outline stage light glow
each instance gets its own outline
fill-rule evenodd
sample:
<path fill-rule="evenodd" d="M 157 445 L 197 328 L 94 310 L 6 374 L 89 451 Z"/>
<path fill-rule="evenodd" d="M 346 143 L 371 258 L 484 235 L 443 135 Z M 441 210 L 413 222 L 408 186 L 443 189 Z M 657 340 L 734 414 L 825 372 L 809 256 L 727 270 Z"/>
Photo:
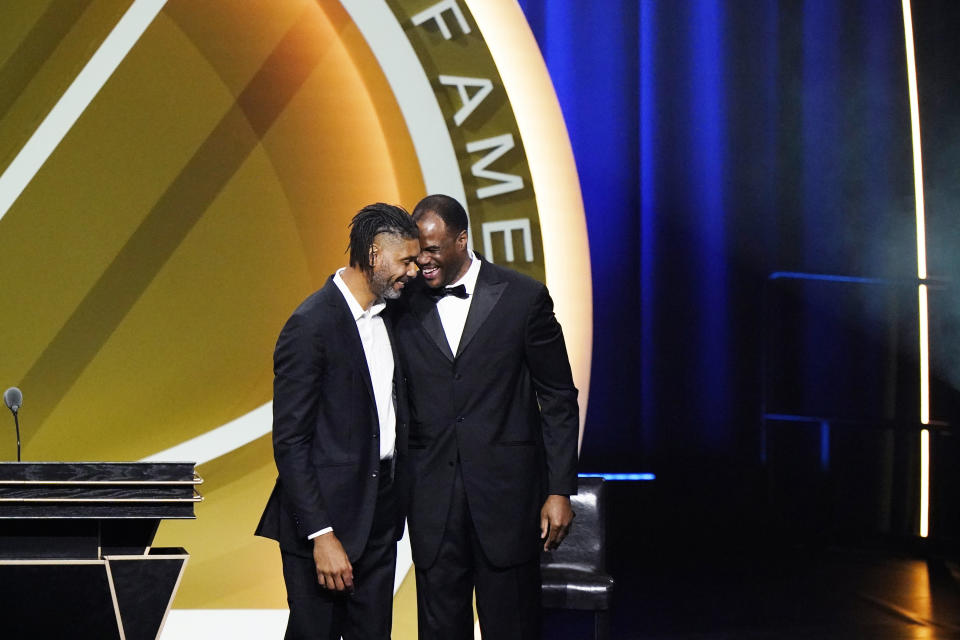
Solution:
<path fill-rule="evenodd" d="M 929 346 L 927 288 L 923 282 L 927 277 L 925 230 L 925 207 L 917 78 L 911 4 L 909 0 L 902 0 L 903 8 L 912 140 L 917 239 L 918 278 L 920 282 L 918 294 L 919 316 L 920 380 L 920 422 L 924 425 L 929 424 L 930 415 L 929 398 Z M 921 471 L 920 520 L 919 525 L 920 537 L 927 537 L 929 533 L 929 472 L 930 442 L 928 430 L 921 430 Z"/>
<path fill-rule="evenodd" d="M 569 137 L 557 97 L 543 57 L 519 4 L 515 1 L 470 0 L 467 4 L 491 52 L 510 100 L 528 159 L 538 210 L 551 213 L 540 218 L 545 257 L 546 279 L 554 301 L 556 314 L 562 325 L 575 382 L 580 391 L 580 437 L 582 442 L 588 400 L 593 330 L 591 314 L 580 311 L 592 308 L 592 286 L 585 216 L 580 186 Z"/>
<path fill-rule="evenodd" d="M 656 479 L 655 474 L 651 473 L 580 473 L 579 477 L 583 478 L 592 477 L 598 477 L 610 481 L 652 481 Z"/>
<path fill-rule="evenodd" d="M 885 284 L 889 281 L 881 278 L 871 278 L 852 276 L 798 272 L 782 271 L 770 273 L 769 280 L 788 279 L 796 279 L 834 282 L 866 284 Z"/>

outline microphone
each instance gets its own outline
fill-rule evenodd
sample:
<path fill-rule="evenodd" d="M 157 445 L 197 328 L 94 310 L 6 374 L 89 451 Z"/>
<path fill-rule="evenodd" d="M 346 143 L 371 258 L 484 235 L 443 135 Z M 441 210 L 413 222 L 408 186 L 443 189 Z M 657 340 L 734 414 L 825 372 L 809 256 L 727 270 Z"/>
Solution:
<path fill-rule="evenodd" d="M 17 441 L 17 461 L 21 462 L 21 445 L 19 429 L 18 412 L 22 404 L 22 393 L 20 389 L 16 387 L 10 387 L 4 392 L 3 396 L 5 404 L 11 411 L 14 416 Z"/>
<path fill-rule="evenodd" d="M 16 387 L 10 387 L 5 391 L 3 396 L 5 404 L 16 416 L 22 403 L 22 393 L 20 389 Z"/>

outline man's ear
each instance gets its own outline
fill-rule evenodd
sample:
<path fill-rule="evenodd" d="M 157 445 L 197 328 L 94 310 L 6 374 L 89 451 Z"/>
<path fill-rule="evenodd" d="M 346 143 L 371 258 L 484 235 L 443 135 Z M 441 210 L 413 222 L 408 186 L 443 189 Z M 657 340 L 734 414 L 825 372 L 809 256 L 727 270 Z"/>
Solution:
<path fill-rule="evenodd" d="M 376 258 L 379 253 L 379 249 L 376 244 L 371 244 L 369 249 L 368 256 L 368 263 L 371 268 L 375 266 L 376 262 Z"/>
<path fill-rule="evenodd" d="M 462 230 L 458 235 L 456 239 L 457 246 L 462 249 L 466 247 L 468 235 L 466 230 Z"/>

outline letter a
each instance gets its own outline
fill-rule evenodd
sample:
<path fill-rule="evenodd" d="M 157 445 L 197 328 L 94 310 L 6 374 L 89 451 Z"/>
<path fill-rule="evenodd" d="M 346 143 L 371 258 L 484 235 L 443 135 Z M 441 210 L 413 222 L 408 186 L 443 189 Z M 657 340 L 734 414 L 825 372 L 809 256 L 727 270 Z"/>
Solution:
<path fill-rule="evenodd" d="M 461 101 L 461 106 L 454 116 L 455 126 L 460 126 L 467 118 L 492 91 L 493 85 L 489 79 L 441 75 L 437 78 L 442 85 L 456 87 Z M 478 89 L 471 98 L 466 87 L 472 87 Z"/>

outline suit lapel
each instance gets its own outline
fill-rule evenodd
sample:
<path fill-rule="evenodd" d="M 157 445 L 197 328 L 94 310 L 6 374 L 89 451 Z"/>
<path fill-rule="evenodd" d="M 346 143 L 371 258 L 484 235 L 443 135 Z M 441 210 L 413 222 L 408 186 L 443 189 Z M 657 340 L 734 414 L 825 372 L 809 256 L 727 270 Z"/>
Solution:
<path fill-rule="evenodd" d="M 507 283 L 499 281 L 486 261 L 482 261 L 470 306 L 458 348 L 457 357 L 462 354 L 479 329 L 483 324 L 507 287 Z"/>
<path fill-rule="evenodd" d="M 393 324 L 393 317 L 389 307 L 380 315 L 383 319 L 388 336 L 394 363 L 393 386 L 393 401 L 395 410 L 399 409 L 397 404 L 399 399 L 398 388 L 402 381 L 402 373 L 400 364 L 401 362 L 397 346 Z"/>
<path fill-rule="evenodd" d="M 411 305 L 415 315 L 421 323 L 423 328 L 431 340 L 449 361 L 453 360 L 454 356 L 451 350 L 437 310 L 436 304 L 426 292 L 420 292 L 411 299 Z"/>
<path fill-rule="evenodd" d="M 393 402 L 395 413 L 395 445 L 396 451 L 406 451 L 408 439 L 408 430 L 406 424 L 408 417 L 407 411 L 406 386 L 399 353 L 393 324 L 394 316 L 389 306 L 382 314 L 390 342 L 394 364 L 393 387 Z"/>
<path fill-rule="evenodd" d="M 342 293 L 331 278 L 327 285 L 331 290 L 327 300 L 334 309 L 337 325 L 338 335 L 343 337 L 347 352 L 353 352 L 352 360 L 359 370 L 370 397 L 375 407 L 375 398 L 373 390 L 372 381 L 357 324 Z"/>

